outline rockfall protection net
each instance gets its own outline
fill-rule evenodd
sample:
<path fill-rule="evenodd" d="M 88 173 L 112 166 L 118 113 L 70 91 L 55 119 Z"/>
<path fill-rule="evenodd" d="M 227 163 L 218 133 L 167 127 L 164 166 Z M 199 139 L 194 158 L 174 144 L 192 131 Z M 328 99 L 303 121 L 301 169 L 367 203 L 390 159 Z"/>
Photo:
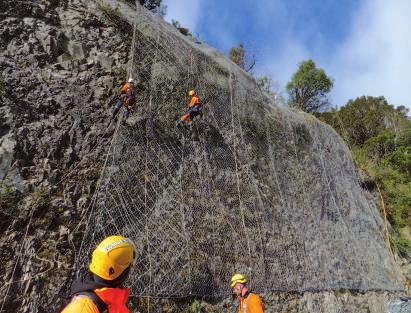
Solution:
<path fill-rule="evenodd" d="M 389 290 L 402 289 L 399 276 L 388 253 L 384 240 L 382 221 L 374 204 L 368 201 L 358 183 L 357 172 L 347 149 L 336 134 L 312 117 L 277 107 L 270 97 L 260 91 L 253 79 L 207 46 L 180 34 L 170 25 L 143 9 L 137 8 L 133 38 L 130 73 L 140 83 L 135 111 L 125 127 L 118 124 L 97 189 L 77 263 L 79 268 L 88 264 L 91 252 L 104 237 L 119 233 L 132 239 L 137 245 L 137 259 L 129 283 L 135 295 L 178 297 L 192 295 L 217 297 L 229 294 L 228 280 L 234 272 L 242 272 L 248 275 L 254 289 L 258 291 L 283 290 L 303 291 L 332 289 Z M 176 122 L 184 112 L 188 100 L 187 91 L 195 89 L 204 104 L 204 116 L 195 118 L 192 130 L 175 128 Z"/>

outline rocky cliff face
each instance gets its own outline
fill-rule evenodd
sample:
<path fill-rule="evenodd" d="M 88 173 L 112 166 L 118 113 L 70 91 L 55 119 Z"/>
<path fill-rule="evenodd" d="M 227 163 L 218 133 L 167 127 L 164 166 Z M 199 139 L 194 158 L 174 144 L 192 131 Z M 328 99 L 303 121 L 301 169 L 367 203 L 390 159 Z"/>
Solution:
<path fill-rule="evenodd" d="M 234 270 L 249 273 L 254 288 L 264 293 L 268 312 L 385 312 L 392 293 L 404 291 L 403 281 L 393 261 L 383 236 L 384 226 L 374 198 L 361 188 L 349 151 L 335 132 L 309 115 L 279 107 L 266 95 L 262 95 L 252 78 L 207 46 L 181 35 L 171 26 L 142 10 L 118 1 L 74 1 L 0 2 L 0 74 L 0 176 L 1 182 L 0 259 L 7 272 L 1 277 L 1 309 L 23 312 L 47 312 L 58 303 L 75 266 L 85 265 L 90 250 L 102 236 L 119 231 L 133 238 L 139 247 L 138 265 L 130 281 L 136 296 L 210 296 L 220 300 L 230 293 L 225 282 Z M 137 106 L 127 128 L 118 122 L 108 123 L 115 90 L 129 73 L 141 83 Z M 206 104 L 204 114 L 191 131 L 176 129 L 174 124 L 186 100 L 187 88 L 195 88 Z M 215 306 L 204 305 L 203 310 L 225 312 L 233 309 L 232 301 L 226 300 Z M 172 304 L 150 303 L 170 312 L 179 310 Z M 143 301 L 142 310 L 151 304 Z"/>
<path fill-rule="evenodd" d="M 80 233 L 74 230 L 78 226 L 90 200 L 113 128 L 106 127 L 109 114 L 108 103 L 122 79 L 126 78 L 126 65 L 129 59 L 130 44 L 120 34 L 114 24 L 81 1 L 0 1 L 0 8 L 0 96 L 0 178 L 1 182 L 0 219 L 0 259 L 5 270 L 1 280 L 0 307 L 7 310 L 19 308 L 19 311 L 35 312 L 41 303 L 54 303 L 48 295 L 57 293 L 56 282 L 60 283 L 67 278 Z"/>

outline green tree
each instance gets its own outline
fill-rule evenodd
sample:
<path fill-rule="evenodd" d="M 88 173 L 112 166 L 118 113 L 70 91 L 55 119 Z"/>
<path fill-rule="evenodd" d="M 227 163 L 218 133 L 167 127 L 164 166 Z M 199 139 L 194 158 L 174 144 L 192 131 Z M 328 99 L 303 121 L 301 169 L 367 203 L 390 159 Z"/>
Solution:
<path fill-rule="evenodd" d="M 270 93 L 272 92 L 271 87 L 272 89 L 272 81 L 271 77 L 265 76 L 258 78 L 257 81 L 258 86 L 263 90 L 268 93 Z"/>
<path fill-rule="evenodd" d="M 229 52 L 229 57 L 231 61 L 235 63 L 247 72 L 250 72 L 256 64 L 256 60 L 254 55 L 250 57 L 247 54 L 244 46 L 241 42 L 238 47 L 232 47 Z"/>
<path fill-rule="evenodd" d="M 162 17 L 164 17 L 166 14 L 167 7 L 163 4 L 162 5 L 162 0 L 139 0 L 139 3 L 147 9 Z"/>
<path fill-rule="evenodd" d="M 188 28 L 186 28 L 182 27 L 180 23 L 176 20 L 172 19 L 171 21 L 173 26 L 179 30 L 180 32 L 181 33 L 186 36 L 192 36 L 192 34 Z"/>
<path fill-rule="evenodd" d="M 349 142 L 349 143 L 361 146 L 369 139 L 376 136 L 385 130 L 390 129 L 397 133 L 404 128 L 407 119 L 406 115 L 408 111 L 403 107 L 396 108 L 388 103 L 384 97 L 379 97 L 363 96 L 349 101 L 338 113 L 338 120 L 335 126 L 338 131 L 344 135 Z"/>
<path fill-rule="evenodd" d="M 311 59 L 300 63 L 298 70 L 293 75 L 291 81 L 289 81 L 286 87 L 289 95 L 289 105 L 292 107 L 296 107 L 308 113 L 323 111 L 329 107 L 329 101 L 327 95 L 333 86 L 333 80 L 329 77 L 327 75 L 323 69 L 319 69 Z"/>

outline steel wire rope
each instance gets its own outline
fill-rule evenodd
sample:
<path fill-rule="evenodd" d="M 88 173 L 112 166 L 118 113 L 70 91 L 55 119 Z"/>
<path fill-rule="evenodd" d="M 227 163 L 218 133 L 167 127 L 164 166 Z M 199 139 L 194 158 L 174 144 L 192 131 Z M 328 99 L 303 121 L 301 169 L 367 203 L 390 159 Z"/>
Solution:
<path fill-rule="evenodd" d="M 149 237 L 148 218 L 148 213 L 147 200 L 148 196 L 147 187 L 148 155 L 148 150 L 150 143 L 150 139 L 154 140 L 154 138 L 149 138 L 149 131 L 153 131 L 153 129 L 149 129 L 149 126 L 153 127 L 152 123 L 153 115 L 152 109 L 153 93 L 153 76 L 151 76 L 150 88 L 149 101 L 149 116 L 146 127 L 146 144 L 145 155 L 144 186 L 144 197 L 145 219 L 145 231 L 147 250 L 149 270 L 149 292 L 151 295 L 152 289 L 152 269 L 151 250 L 151 246 Z M 157 35 L 155 51 L 153 60 L 153 64 L 156 64 L 157 59 L 159 51 L 160 31 L 159 27 L 159 23 L 157 20 L 156 27 Z M 148 297 L 147 305 L 148 313 L 150 313 L 150 297 Z M 153 73 L 150 74 L 153 75 Z"/>
<path fill-rule="evenodd" d="M 245 222 L 244 208 L 242 203 L 240 185 L 240 180 L 238 170 L 237 152 L 236 139 L 235 124 L 234 120 L 233 97 L 232 75 L 231 69 L 229 75 L 229 79 L 230 103 L 230 107 L 233 138 L 233 145 L 236 175 L 237 179 L 237 193 L 239 201 L 242 225 L 244 230 L 244 234 L 246 238 L 247 248 L 249 256 L 249 260 L 248 265 L 249 274 L 251 277 L 251 264 L 250 264 L 252 257 L 250 243 L 250 241 L 247 235 L 247 228 Z"/>
<path fill-rule="evenodd" d="M 263 202 L 260 195 L 258 188 L 255 181 L 255 177 L 251 174 L 252 172 L 248 163 L 244 165 L 246 174 L 249 178 L 250 182 L 253 186 L 255 190 L 255 196 L 260 204 L 260 209 L 257 210 L 257 207 L 255 203 L 255 198 L 253 202 L 254 212 L 259 212 L 261 217 L 263 212 L 261 211 L 264 206 Z M 244 140 L 242 127 L 240 115 L 240 107 L 239 100 L 235 100 L 237 111 L 237 117 L 239 128 L 240 135 L 242 146 L 245 146 L 245 142 Z M 259 261 L 264 264 L 264 251 L 263 247 L 264 245 L 261 232 L 261 223 L 259 222 L 259 218 L 256 219 L 257 225 L 258 233 L 262 251 L 261 252 L 261 257 Z M 237 82 L 241 86 L 243 90 L 246 90 L 245 86 Z M 250 274 L 250 278 L 252 278 L 251 273 Z M 254 249 L 257 249 L 256 245 Z M 247 97 L 244 98 L 247 100 Z"/>

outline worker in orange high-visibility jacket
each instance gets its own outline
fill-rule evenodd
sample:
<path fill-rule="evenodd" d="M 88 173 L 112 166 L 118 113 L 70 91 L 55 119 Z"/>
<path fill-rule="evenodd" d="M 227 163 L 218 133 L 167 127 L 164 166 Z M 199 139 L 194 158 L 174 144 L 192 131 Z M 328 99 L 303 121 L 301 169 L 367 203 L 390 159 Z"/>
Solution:
<path fill-rule="evenodd" d="M 233 275 L 230 281 L 230 285 L 234 294 L 237 296 L 240 302 L 239 304 L 238 313 L 264 313 L 264 306 L 260 296 L 252 292 L 248 289 L 247 285 L 247 279 L 245 275 L 238 273 Z"/>
<path fill-rule="evenodd" d="M 196 94 L 194 90 L 190 90 L 188 94 L 190 98 L 190 102 L 189 102 L 187 111 L 185 113 L 181 118 L 179 121 L 179 124 L 188 126 L 192 124 L 194 117 L 202 114 L 202 104 L 200 99 Z"/>
<path fill-rule="evenodd" d="M 112 119 L 114 119 L 121 108 L 122 107 L 124 106 L 123 120 L 123 124 L 125 124 L 125 122 L 129 116 L 132 111 L 136 101 L 136 87 L 133 78 L 129 78 L 127 83 L 126 83 L 120 88 L 119 93 L 119 97 L 112 111 Z"/>
<path fill-rule="evenodd" d="M 134 245 L 131 240 L 121 236 L 110 236 L 102 241 L 93 252 L 91 262 L 89 266 L 89 272 L 84 276 L 74 282 L 71 287 L 71 300 L 61 313 L 101 313 L 105 312 L 112 313 L 130 313 L 127 306 L 130 290 L 122 286 L 128 277 L 131 267 L 134 262 L 136 253 Z"/>

